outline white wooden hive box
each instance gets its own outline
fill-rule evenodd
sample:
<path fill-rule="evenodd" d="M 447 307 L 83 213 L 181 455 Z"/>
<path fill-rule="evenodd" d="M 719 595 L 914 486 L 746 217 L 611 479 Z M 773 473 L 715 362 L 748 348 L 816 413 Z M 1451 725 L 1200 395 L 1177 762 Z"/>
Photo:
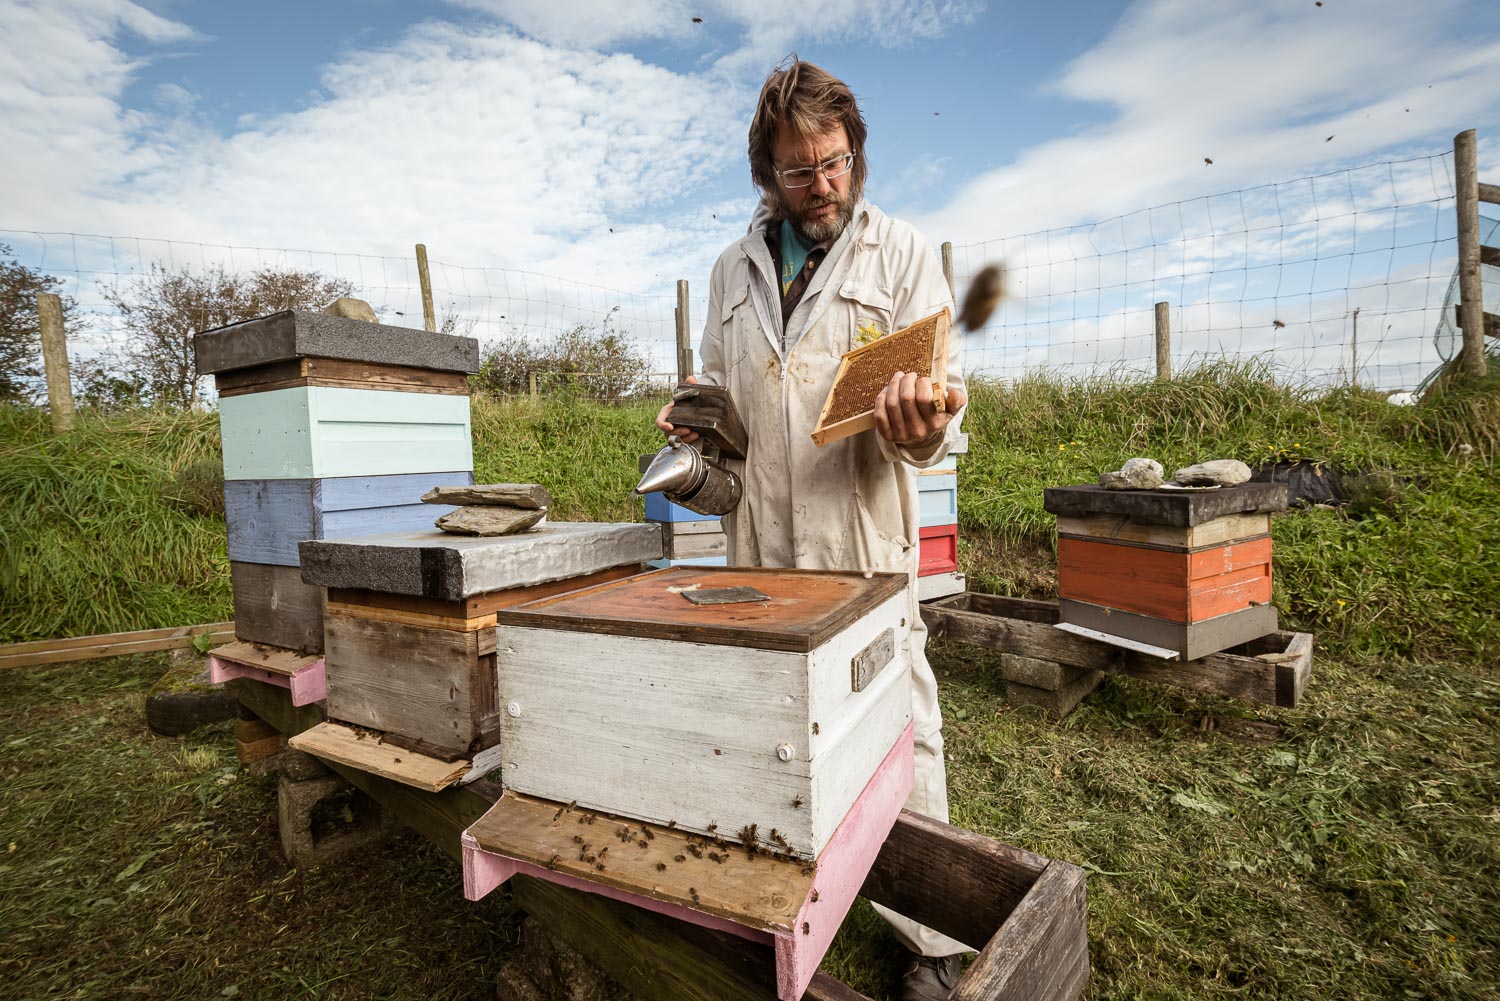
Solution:
<path fill-rule="evenodd" d="M 762 845 L 812 860 L 821 849 L 911 720 L 907 577 L 900 574 L 678 566 L 502 610 L 496 627 L 504 785 L 518 792 L 734 840 L 752 824 Z M 752 586 L 770 598 L 756 603 L 696 605 L 680 592 L 695 585 L 700 589 Z"/>

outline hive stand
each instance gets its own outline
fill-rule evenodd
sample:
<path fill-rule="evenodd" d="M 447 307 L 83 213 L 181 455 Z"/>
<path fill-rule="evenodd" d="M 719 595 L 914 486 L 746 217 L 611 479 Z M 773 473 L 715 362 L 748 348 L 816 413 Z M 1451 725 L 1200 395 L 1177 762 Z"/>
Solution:
<path fill-rule="evenodd" d="M 903 811 L 884 842 L 860 894 L 957 940 L 984 946 L 952 994 L 956 1001 L 1075 1001 L 1089 977 L 1085 879 L 1079 867 L 1005 845 L 986 837 Z M 764 1001 L 776 993 L 773 951 L 768 947 L 627 905 L 598 894 L 582 893 L 519 873 L 509 882 L 516 904 L 636 996 L 661 1001 Z M 461 857 L 460 835 L 500 798 L 500 786 L 484 780 L 432 794 L 335 762 L 333 769 L 385 806 L 457 862 Z M 319 706 L 293 707 L 284 689 L 236 680 L 227 685 L 244 704 L 290 737 L 324 720 Z M 826 974 L 815 974 L 805 996 L 813 1001 L 861 1001 L 866 997 Z"/>
<path fill-rule="evenodd" d="M 700 858 L 702 839 L 676 829 L 574 810 L 570 806 L 505 792 L 496 806 L 462 835 L 465 897 L 477 901 L 518 873 L 609 898 L 774 947 L 778 999 L 792 1001 L 802 997 L 897 818 L 913 783 L 913 728 L 909 724 L 814 863 L 756 855 L 731 844 L 716 858 Z"/>
<path fill-rule="evenodd" d="M 210 650 L 209 673 L 212 683 L 221 684 L 233 678 L 244 678 L 288 689 L 294 706 L 306 705 L 326 699 L 327 690 L 324 659 L 318 655 L 302 655 L 293 651 L 241 642 L 236 642 Z"/>

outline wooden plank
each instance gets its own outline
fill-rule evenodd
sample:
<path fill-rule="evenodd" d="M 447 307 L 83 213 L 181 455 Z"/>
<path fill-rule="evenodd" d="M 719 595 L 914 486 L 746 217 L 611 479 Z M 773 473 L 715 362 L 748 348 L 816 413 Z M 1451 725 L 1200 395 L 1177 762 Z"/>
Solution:
<path fill-rule="evenodd" d="M 906 587 L 905 574 L 877 573 L 869 577 L 853 572 L 749 567 L 678 567 L 663 569 L 499 612 L 499 624 L 636 637 L 669 639 L 728 646 L 752 646 L 760 649 L 808 653 Z M 704 588 L 754 587 L 771 597 L 768 602 L 696 606 L 671 589 L 695 585 Z"/>
<path fill-rule="evenodd" d="M 1481 245 L 1480 250 L 1480 261 L 1482 265 L 1493 267 L 1500 267 L 1500 248 Z"/>
<path fill-rule="evenodd" d="M 293 651 L 278 648 L 262 647 L 243 642 L 235 642 L 213 648 L 209 653 L 223 660 L 289 677 L 320 660 L 320 655 L 301 655 Z"/>
<path fill-rule="evenodd" d="M 510 883 L 517 904 L 615 979 L 624 989 L 643 997 L 680 1001 L 765 1001 L 776 996 L 772 950 L 595 895 L 585 894 L 519 875 Z M 966 936 L 998 940 L 997 950 L 1007 947 L 1016 929 L 1003 923 L 1019 906 L 1049 860 L 903 810 L 862 889 L 863 894 L 935 928 L 945 922 Z M 431 794 L 334 762 L 334 769 L 456 860 L 460 857 L 459 835 L 482 816 L 500 796 L 500 786 L 484 780 Z M 228 683 L 245 706 L 289 736 L 322 722 L 319 706 L 292 707 L 284 690 L 249 682 Z M 861 996 L 822 974 L 815 977 L 805 997 L 836 1001 L 856 1001 Z M 970 884 L 965 875 L 970 859 L 961 849 L 971 838 L 986 842 L 980 880 Z M 1019 989 L 1002 995 L 1004 1001 L 1073 1001 L 1082 989 L 1053 994 L 1029 992 Z M 961 921 L 964 910 L 996 922 L 987 933 L 976 921 Z M 925 873 L 909 869 L 912 858 L 937 862 Z M 1086 976 L 1087 954 L 1080 959 Z"/>
<path fill-rule="evenodd" d="M 1500 185 L 1481 182 L 1477 183 L 1479 200 L 1493 204 L 1500 204 Z"/>
<path fill-rule="evenodd" d="M 946 309 L 844 354 L 812 435 L 815 445 L 821 446 L 875 427 L 873 408 L 875 397 L 897 371 L 916 372 L 919 376 L 945 386 L 950 318 Z"/>
<path fill-rule="evenodd" d="M 664 533 L 664 558 L 676 560 L 723 556 L 727 554 L 727 538 L 721 530 L 715 533 L 685 534 Z"/>
<path fill-rule="evenodd" d="M 230 566 L 235 616 L 235 636 L 241 640 L 310 653 L 322 652 L 323 647 L 323 620 L 324 592 L 322 588 L 304 583 L 297 568 L 291 567 L 231 561 Z"/>
<path fill-rule="evenodd" d="M 0 646 L 0 669 L 60 663 L 153 652 L 191 646 L 198 637 L 205 636 L 211 644 L 233 639 L 234 622 L 229 622 L 42 641 L 34 641 Z"/>
<path fill-rule="evenodd" d="M 429 792 L 439 792 L 461 778 L 469 769 L 470 761 L 443 762 L 381 741 L 378 736 L 366 734 L 332 722 L 324 722 L 289 739 L 290 746 L 306 753 Z"/>
<path fill-rule="evenodd" d="M 368 605 L 341 603 L 329 600 L 325 612 L 385 622 L 464 632 L 470 632 L 495 626 L 494 613 L 466 618 L 460 618 L 451 616 L 376 607 Z"/>
<path fill-rule="evenodd" d="M 1023 900 L 1019 902 L 961 979 L 951 996 L 954 1001 L 1016 1001 L 1040 998 L 1075 998 L 1082 992 L 1089 975 L 1085 886 L 1084 872 L 1075 866 L 1055 861 L 1048 864 Z"/>
<path fill-rule="evenodd" d="M 215 380 L 220 398 L 305 386 L 326 386 L 465 396 L 469 395 L 468 377 L 462 372 L 444 372 L 390 364 L 323 358 L 300 358 L 218 374 Z"/>
<path fill-rule="evenodd" d="M 722 839 L 720 843 L 686 831 L 518 794 L 508 789 L 498 804 L 468 831 L 484 850 L 608 886 L 723 917 L 757 929 L 790 931 L 813 883 L 814 868 L 799 859 L 776 859 L 759 852 L 753 856 L 742 847 Z"/>
<path fill-rule="evenodd" d="M 961 942 L 982 948 L 1026 897 L 1050 860 L 934 819 L 903 810 L 862 887 L 861 894 L 876 903 L 891 908 Z"/>
<path fill-rule="evenodd" d="M 356 589 L 332 588 L 328 590 L 329 601 L 348 606 L 355 605 L 413 613 L 458 620 L 492 615 L 498 610 L 632 576 L 644 572 L 640 564 L 626 564 L 588 574 L 529 586 L 482 593 L 453 601 Z"/>
<path fill-rule="evenodd" d="M 1128 516 L 1107 514 L 1079 516 L 1059 515 L 1056 522 L 1059 536 L 1108 540 L 1116 542 L 1163 546 L 1190 550 L 1207 546 L 1213 546 L 1271 534 L 1270 513 L 1254 513 L 1250 514 L 1233 514 L 1191 527 L 1172 527 L 1131 521 Z"/>
<path fill-rule="evenodd" d="M 921 613 L 934 638 L 966 643 L 1094 670 L 1105 670 L 1114 667 L 1123 653 L 1119 649 L 1069 634 L 1052 627 L 1059 620 L 1056 603 L 1035 602 L 964 592 L 922 606 Z"/>
<path fill-rule="evenodd" d="M 330 718 L 417 740 L 455 756 L 492 745 L 499 737 L 494 632 L 486 629 L 469 632 L 418 626 L 353 616 L 331 611 L 325 616 L 327 709 Z"/>
<path fill-rule="evenodd" d="M 473 468 L 468 397 L 319 386 L 305 386 L 223 398 L 219 404 L 225 475 L 228 480 L 342 477 L 435 472 Z"/>

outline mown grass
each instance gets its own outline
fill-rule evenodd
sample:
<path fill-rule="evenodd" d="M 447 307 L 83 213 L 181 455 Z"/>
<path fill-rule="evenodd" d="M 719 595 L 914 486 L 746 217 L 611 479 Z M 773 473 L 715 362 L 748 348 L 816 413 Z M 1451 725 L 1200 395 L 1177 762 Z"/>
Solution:
<path fill-rule="evenodd" d="M 1500 390 L 1494 382 L 1410 409 L 1350 390 L 1324 395 L 1279 389 L 1252 367 L 1202 369 L 1167 385 L 1027 379 L 1012 387 L 975 386 L 969 455 L 960 464 L 961 559 L 976 588 L 1043 596 L 1054 584 L 1051 519 L 1041 511 L 1042 486 L 1088 481 L 1134 454 L 1175 466 L 1210 457 L 1297 458 L 1350 471 L 1390 472 L 1352 506 L 1276 518 L 1277 602 L 1287 623 L 1316 633 L 1319 657 L 1302 707 L 1273 710 L 1113 677 L 1064 722 L 1008 705 L 991 655 L 965 646 L 938 647 L 954 822 L 1088 869 L 1093 998 L 1485 998 L 1500 979 L 1500 807 L 1500 630 L 1492 606 L 1500 587 L 1500 478 L 1496 474 Z M 179 743 L 143 735 L 140 700 L 155 667 L 136 660 L 6 672 L 0 681 L 7 789 L 0 822 L 0 929 L 5 937 L 0 996 L 59 996 L 97 979 L 79 996 L 211 996 L 237 984 L 247 997 L 491 997 L 493 963 L 514 938 L 514 918 L 502 908 L 473 917 L 450 863 L 415 840 L 392 847 L 370 866 L 327 873 L 289 873 L 275 851 L 272 786 L 236 773 L 226 733 L 213 730 Z M 221 518 L 197 505 L 166 502 L 193 461 L 214 452 L 214 418 L 135 415 L 53 442 L 38 417 L 0 414 L 5 638 L 14 639 L 227 618 Z M 560 518 L 637 519 L 635 456 L 656 447 L 652 403 L 610 408 L 577 401 L 475 401 L 476 478 L 547 483 Z M 839 937 L 830 970 L 876 998 L 887 996 L 891 938 L 865 907 Z M 18 573 L 14 549 L 44 560 L 45 573 Z M 131 598 L 137 586 L 174 594 L 175 606 Z M 77 525 L 95 526 L 88 546 L 69 536 Z M 62 947 L 69 941 L 102 943 L 81 956 Z M 283 923 L 317 944 L 300 946 Z"/>

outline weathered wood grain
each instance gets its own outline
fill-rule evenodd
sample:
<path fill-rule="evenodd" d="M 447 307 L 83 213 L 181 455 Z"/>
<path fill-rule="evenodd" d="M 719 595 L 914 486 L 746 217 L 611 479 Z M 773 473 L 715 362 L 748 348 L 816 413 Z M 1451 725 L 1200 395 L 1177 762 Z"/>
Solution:
<path fill-rule="evenodd" d="M 217 374 L 215 384 L 220 398 L 301 386 L 330 386 L 469 396 L 468 378 L 463 372 L 444 372 L 398 365 L 336 359 L 303 357 Z"/>
<path fill-rule="evenodd" d="M 1109 670 L 1117 664 L 1124 652 L 1117 648 L 1075 636 L 1053 627 L 1060 617 L 1056 603 L 1007 598 L 969 591 L 922 605 L 922 616 L 934 638 L 966 643 L 1092 670 Z"/>
<path fill-rule="evenodd" d="M 225 480 L 344 477 L 438 472 L 473 468 L 468 397 L 317 386 L 305 386 L 223 398 L 219 404 Z"/>
<path fill-rule="evenodd" d="M 467 470 L 438 473 L 311 479 L 227 480 L 224 487 L 228 550 L 231 561 L 298 566 L 297 544 L 305 540 L 355 536 L 393 531 L 427 529 L 445 510 L 420 503 L 419 496 L 436 481 L 461 481 L 473 475 Z"/>
<path fill-rule="evenodd" d="M 768 1001 L 776 996 L 772 949 L 600 897 L 517 875 L 510 883 L 517 904 L 639 997 L 686 1001 Z M 991 944 L 996 954 L 1011 951 L 1030 956 L 1038 937 L 1021 935 L 1028 925 L 1006 925 L 1048 864 L 1048 859 L 903 811 L 862 888 L 863 895 L 939 930 Z M 460 857 L 459 835 L 493 805 L 501 793 L 499 785 L 484 780 L 431 794 L 334 762 L 330 766 L 456 860 Z M 253 682 L 235 681 L 227 686 L 257 715 L 290 736 L 323 721 L 319 706 L 292 707 L 286 692 Z M 1088 964 L 1086 951 L 1080 959 L 1076 988 L 1047 994 L 1041 985 L 1031 991 L 1016 977 L 1007 978 L 1003 1001 L 1072 1001 L 1080 995 Z M 854 1001 L 861 996 L 824 974 L 816 975 L 805 997 L 835 1001 Z M 975 857 L 985 860 L 973 881 L 967 878 Z M 913 862 L 929 869 L 911 871 Z"/>
<path fill-rule="evenodd" d="M 1023 899 L 1019 901 L 967 971 L 951 996 L 954 1001 L 1019 1001 L 1025 999 L 1077 997 L 1085 986 L 1089 972 L 1084 873 L 1079 867 L 1056 861 L 1048 863 Z"/>
<path fill-rule="evenodd" d="M 296 567 L 230 561 L 236 637 L 243 641 L 281 647 L 306 653 L 320 652 L 323 648 L 323 611 L 325 600 L 323 588 L 304 584 Z"/>
<path fill-rule="evenodd" d="M 199 636 L 207 637 L 210 642 L 217 643 L 233 639 L 233 621 L 226 622 L 39 641 L 32 641 L 0 646 L 0 669 L 68 662 L 158 651 L 191 646 Z"/>
<path fill-rule="evenodd" d="M 1087 538 L 1189 549 L 1218 545 L 1267 535 L 1271 532 L 1270 513 L 1227 515 L 1199 525 L 1181 528 L 1135 522 L 1126 515 L 1105 514 L 1080 516 L 1058 515 L 1057 528 L 1060 537 Z"/>
<path fill-rule="evenodd" d="M 317 655 L 301 655 L 293 651 L 255 645 L 250 643 L 235 642 L 213 648 L 209 653 L 223 660 L 289 677 L 310 666 L 320 659 Z"/>
<path fill-rule="evenodd" d="M 494 633 L 487 629 L 462 631 L 379 620 L 332 611 L 325 616 L 325 653 L 329 717 L 421 741 L 457 757 L 491 745 L 499 738 Z"/>
<path fill-rule="evenodd" d="M 384 778 L 430 792 L 438 792 L 459 780 L 469 769 L 470 761 L 442 762 L 380 741 L 378 736 L 365 734 L 332 722 L 325 722 L 290 738 L 289 743 L 291 747 L 330 762 L 336 762 Z"/>
<path fill-rule="evenodd" d="M 561 594 L 645 572 L 640 564 L 627 564 L 584 575 L 521 587 L 475 594 L 459 600 L 450 601 L 361 589 L 329 588 L 328 600 L 346 606 L 358 605 L 374 610 L 384 609 L 432 616 L 436 618 L 465 621 L 475 617 L 493 616 L 496 611 L 554 595 Z"/>

